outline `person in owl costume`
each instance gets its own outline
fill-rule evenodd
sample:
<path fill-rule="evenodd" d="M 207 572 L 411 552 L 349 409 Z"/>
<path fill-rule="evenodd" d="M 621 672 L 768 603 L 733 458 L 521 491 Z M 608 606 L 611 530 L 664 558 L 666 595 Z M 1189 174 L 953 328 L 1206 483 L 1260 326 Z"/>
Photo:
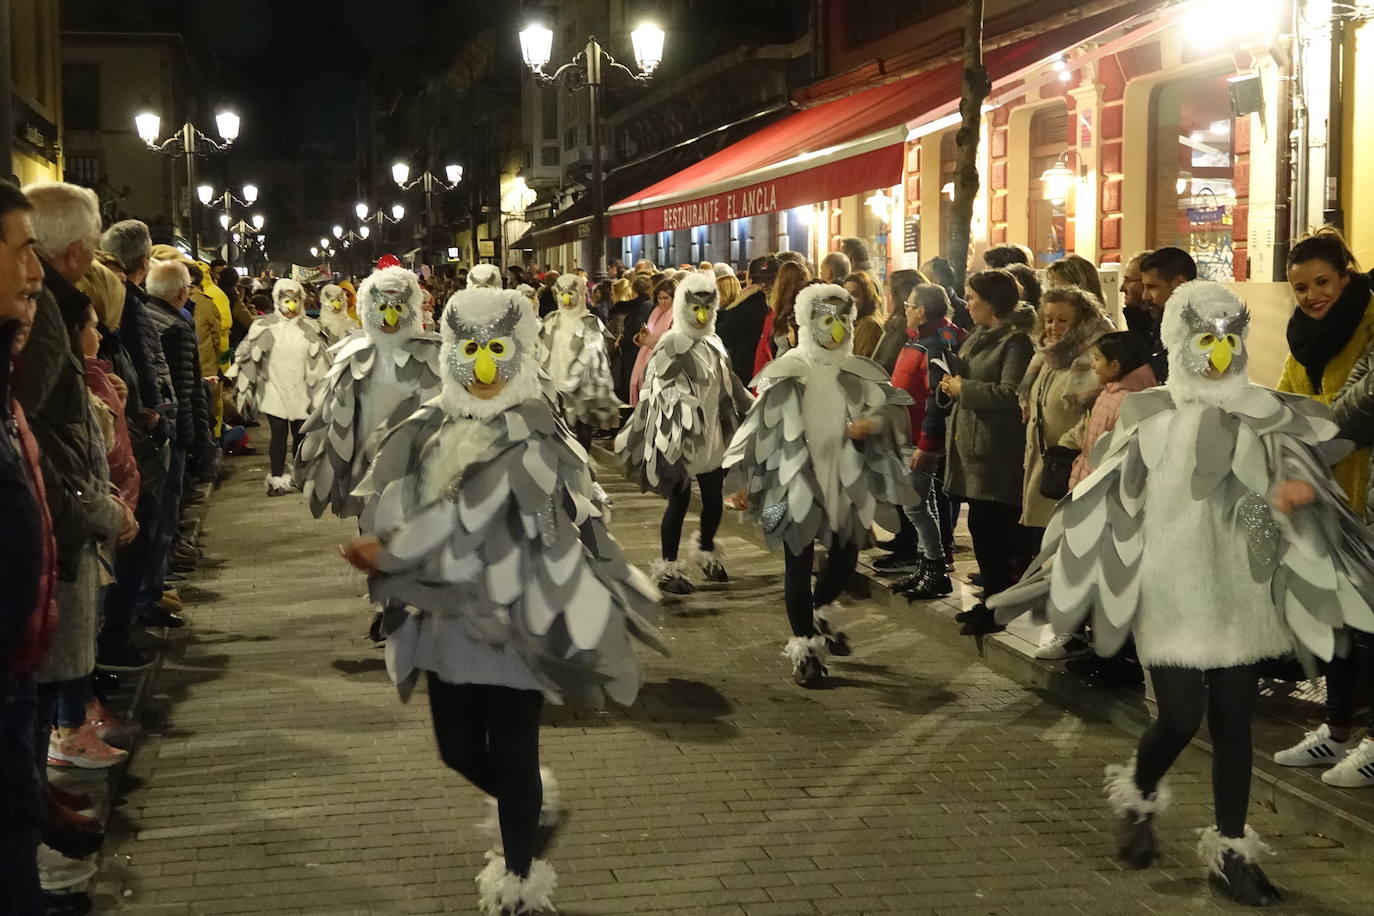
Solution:
<path fill-rule="evenodd" d="M 479 263 L 470 270 L 467 277 L 467 289 L 502 289 L 502 275 L 500 269 L 494 265 L 486 263 Z"/>
<path fill-rule="evenodd" d="M 302 428 L 302 443 L 294 471 L 295 481 L 303 490 L 313 515 L 318 519 L 327 508 L 340 518 L 359 515 L 363 501 L 352 493 L 367 472 L 383 434 L 440 391 L 440 335 L 420 330 L 422 292 L 414 273 L 401 267 L 389 267 L 372 274 L 360 285 L 357 308 L 364 323 L 362 334 L 349 336 L 329 349 L 333 362 L 313 409 Z"/>
<path fill-rule="evenodd" d="M 1281 899 L 1257 862 L 1269 848 L 1246 822 L 1252 763 L 1251 717 L 1258 690 L 1258 662 L 1295 652 L 1308 664 L 1348 652 L 1343 626 L 1374 631 L 1374 614 L 1366 597 L 1374 586 L 1374 554 L 1366 527 L 1350 512 L 1328 469 L 1350 446 L 1340 440 L 1327 408 L 1311 398 L 1280 393 L 1249 383 L 1246 373 L 1249 314 L 1242 302 L 1218 283 L 1192 280 L 1176 288 L 1166 306 L 1161 331 L 1170 359 L 1167 385 L 1127 396 L 1117 427 L 1094 446 L 1094 470 L 1058 506 L 1045 534 L 1043 550 L 1020 583 L 987 602 L 1002 624 L 1030 609 L 1064 634 L 1091 623 L 1097 653 L 1111 657 L 1133 635 L 1139 660 L 1150 671 L 1159 711 L 1130 762 L 1106 770 L 1105 787 L 1112 807 L 1122 820 L 1118 854 L 1131 867 L 1147 868 L 1158 856 L 1152 821 L 1169 803 L 1166 773 L 1207 714 L 1212 742 L 1215 825 L 1201 830 L 1198 851 L 1214 883 L 1238 902 L 1265 906 Z M 1283 496 L 1293 484 L 1310 491 L 1310 504 L 1298 508 Z"/>
<path fill-rule="evenodd" d="M 441 393 L 387 433 L 359 492 L 365 497 L 360 536 L 344 548 L 347 561 L 369 573 L 369 592 L 386 610 L 387 667 L 404 701 L 424 672 L 439 751 L 444 762 L 496 800 L 503 852 L 492 852 L 477 879 L 481 911 L 487 915 L 550 911 L 555 871 L 541 856 L 549 831 L 542 828 L 538 732 L 543 699 L 630 705 L 641 686 L 641 672 L 629 641 L 632 636 L 662 651 L 654 630 L 659 593 L 627 560 L 610 533 L 583 453 L 544 396 L 535 355 L 540 322 L 514 291 L 478 288 L 455 292 L 447 304 L 442 330 Z"/>
<path fill-rule="evenodd" d="M 843 286 L 817 283 L 804 287 L 796 298 L 797 346 L 766 365 L 751 384 L 760 394 L 728 447 L 724 464 L 738 475 L 770 548 L 783 548 L 785 560 L 784 598 L 792 634 L 782 653 L 792 663 L 795 682 L 811 688 L 823 683 L 828 655 L 850 655 L 849 639 L 833 625 L 836 600 L 855 570 L 859 550 L 871 544 L 873 522 L 896 531 L 901 508 L 918 500 L 898 451 L 910 441 L 909 394 L 891 386 L 887 372 L 871 360 L 853 355 L 853 333 L 858 306 Z M 827 547 L 826 561 L 812 589 L 815 543 Z"/>
<path fill-rule="evenodd" d="M 320 290 L 319 323 L 327 339 L 331 344 L 339 342 L 360 327 L 350 315 L 348 298 L 342 287 L 331 283 L 326 285 Z"/>
<path fill-rule="evenodd" d="M 593 430 L 614 428 L 619 423 L 621 403 L 615 394 L 607 351 L 609 335 L 601 320 L 589 311 L 586 285 L 579 277 L 569 274 L 558 277 L 553 293 L 559 307 L 543 320 L 540 339 L 543 367 L 558 394 L 564 419 L 573 430 L 584 449 L 590 448 Z"/>
<path fill-rule="evenodd" d="M 616 439 L 616 453 L 642 491 L 653 490 L 668 499 L 660 529 L 661 557 L 650 566 L 660 591 L 686 595 L 696 590 L 687 577 L 687 565 L 678 559 L 682 528 L 690 502 L 692 478 L 697 480 L 702 506 L 694 556 L 708 582 L 728 582 L 722 554 L 713 541 L 723 515 L 724 452 L 753 398 L 733 373 L 727 353 L 714 331 L 720 296 L 712 279 L 690 274 L 677 286 L 673 306 L 675 319 L 652 350 L 643 380 L 640 401 Z"/>
<path fill-rule="evenodd" d="M 236 350 L 234 363 L 225 375 L 234 382 L 235 399 L 241 412 L 248 416 L 260 413 L 266 417 L 270 429 L 269 472 L 266 482 L 268 496 L 284 495 L 292 490 L 292 478 L 285 472 L 289 438 L 293 456 L 299 444 L 302 424 L 309 414 L 315 392 L 329 368 L 328 342 L 318 322 L 305 316 L 305 294 L 300 282 L 283 278 L 276 281 L 273 290 L 274 312 L 255 321 Z"/>

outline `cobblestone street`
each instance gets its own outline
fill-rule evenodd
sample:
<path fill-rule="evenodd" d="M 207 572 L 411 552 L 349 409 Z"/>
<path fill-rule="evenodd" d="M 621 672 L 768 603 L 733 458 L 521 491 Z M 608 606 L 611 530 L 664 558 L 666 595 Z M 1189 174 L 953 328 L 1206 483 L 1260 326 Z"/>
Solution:
<path fill-rule="evenodd" d="M 1146 872 L 1125 871 L 1113 861 L 1115 824 L 1101 795 L 1102 766 L 1128 759 L 1135 739 L 1106 721 L 1089 721 L 989 669 L 968 644 L 921 634 L 896 610 L 855 599 L 844 620 L 856 652 L 831 664 L 832 689 L 809 692 L 795 686 L 779 653 L 786 634 L 779 561 L 729 522 L 723 541 L 733 579 L 669 606 L 661 623 L 672 657 L 644 656 L 648 683 L 632 710 L 548 709 L 543 756 L 561 782 L 570 814 L 550 858 L 559 873 L 558 907 L 564 914 L 992 914 L 1240 911 L 1213 894 L 1194 855 L 1195 829 L 1210 824 L 1209 756 L 1190 749 L 1174 770 L 1175 804 L 1161 819 L 1162 865 Z M 134 784 L 114 811 L 94 895 L 98 912 L 138 914 L 332 914 L 472 913 L 487 839 L 475 830 L 486 809 L 478 794 L 437 760 L 423 695 L 401 705 L 365 632 L 370 617 L 362 580 L 337 555 L 353 524 L 311 519 L 301 497 L 264 498 L 261 460 L 244 458 L 212 500 L 203 544 L 228 562 L 184 589 L 192 625 L 168 654 L 141 704 L 145 738 L 129 769 Z M 1374 864 L 1255 805 L 1250 821 L 1278 852 L 1266 869 L 1288 896 L 1283 913 L 1370 914 Z M 633 492 L 613 469 L 601 471 L 615 502 L 613 530 L 634 560 L 646 566 L 656 555 L 660 499 Z"/>

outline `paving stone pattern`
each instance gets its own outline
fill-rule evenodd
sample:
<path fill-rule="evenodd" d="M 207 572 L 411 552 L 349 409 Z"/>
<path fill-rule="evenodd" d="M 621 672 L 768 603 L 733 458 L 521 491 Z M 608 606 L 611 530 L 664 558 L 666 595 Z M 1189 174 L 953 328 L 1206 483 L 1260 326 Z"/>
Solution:
<path fill-rule="evenodd" d="M 955 914 L 1188 913 L 1236 909 L 1211 891 L 1193 854 L 1194 829 L 1211 823 L 1207 756 L 1189 750 L 1173 774 L 1176 802 L 1160 824 L 1165 859 L 1150 872 L 1125 871 L 1112 860 L 1114 824 L 1100 795 L 1102 767 L 1128 758 L 1133 740 L 1104 721 L 1087 721 L 986 668 L 971 647 L 913 633 L 900 611 L 855 601 L 846 615 L 856 654 L 832 664 L 832 690 L 806 691 L 793 685 L 779 653 L 786 634 L 778 560 L 734 528 L 723 538 L 733 582 L 704 588 L 669 609 L 662 624 L 672 657 L 645 657 L 648 685 L 629 711 L 550 708 L 542 738 L 544 757 L 561 781 L 571 813 L 551 857 L 560 875 L 556 901 L 564 914 Z M 138 914 L 387 914 L 476 912 L 474 885 L 488 843 L 474 827 L 486 808 L 478 794 L 437 760 L 423 695 L 402 706 L 386 679 L 381 656 L 363 637 L 369 619 L 362 579 L 343 565 L 336 546 L 355 530 L 349 523 L 311 520 L 300 496 L 266 499 L 259 460 L 245 458 L 212 501 L 205 544 L 229 562 L 184 591 L 194 625 L 171 652 L 145 700 L 146 739 L 130 767 L 134 787 L 114 814 L 95 894 L 98 911 Z M 1338 845 L 1256 809 L 1251 822 L 1278 850 L 1268 871 L 1289 893 L 1283 913 L 1374 913 L 1374 867 Z M 636 562 L 656 557 L 660 500 L 633 492 L 613 470 L 602 471 L 615 502 L 613 530 Z"/>

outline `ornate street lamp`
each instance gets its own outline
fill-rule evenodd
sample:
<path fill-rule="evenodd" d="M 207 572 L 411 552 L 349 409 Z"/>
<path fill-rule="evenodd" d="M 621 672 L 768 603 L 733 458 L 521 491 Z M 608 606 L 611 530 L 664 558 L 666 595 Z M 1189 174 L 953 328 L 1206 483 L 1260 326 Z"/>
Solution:
<path fill-rule="evenodd" d="M 637 82 L 648 82 L 661 62 L 665 36 L 662 28 L 646 23 L 631 32 L 631 41 L 638 72 L 633 71 L 615 61 L 602 47 L 594 36 L 589 38 L 585 48 L 551 74 L 544 72 L 552 56 L 553 32 L 541 24 L 531 24 L 520 32 L 522 58 L 538 82 L 544 85 L 559 84 L 573 92 L 585 87 L 589 90 L 592 128 L 592 206 L 591 265 L 594 276 L 603 275 L 605 270 L 605 215 L 602 136 L 604 131 L 602 105 L 603 67 L 619 72 Z"/>
<path fill-rule="evenodd" d="M 446 180 L 437 177 L 427 170 L 413 180 L 410 179 L 410 167 L 406 162 L 398 161 L 392 165 L 392 175 L 394 183 L 402 190 L 409 190 L 418 184 L 422 185 L 425 198 L 425 248 L 427 253 L 432 247 L 433 221 L 433 196 L 436 190 L 449 191 L 454 190 L 463 179 L 463 167 L 456 164 L 447 164 L 444 169 Z"/>
<path fill-rule="evenodd" d="M 189 121 L 183 124 L 176 133 L 159 142 L 161 119 L 157 113 L 145 110 L 134 117 L 137 134 L 152 151 L 169 156 L 184 156 L 186 168 L 186 185 L 189 215 L 188 241 L 194 257 L 199 257 L 197 191 L 195 176 L 195 157 L 226 151 L 240 135 L 241 118 L 230 110 L 221 110 L 215 117 L 219 141 L 211 138 Z"/>

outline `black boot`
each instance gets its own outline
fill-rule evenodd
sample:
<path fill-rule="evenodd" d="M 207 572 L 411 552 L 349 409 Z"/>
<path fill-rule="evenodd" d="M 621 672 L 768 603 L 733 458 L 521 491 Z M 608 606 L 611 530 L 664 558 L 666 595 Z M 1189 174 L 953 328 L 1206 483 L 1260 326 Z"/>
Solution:
<path fill-rule="evenodd" d="M 904 593 L 916 587 L 929 573 L 930 561 L 923 557 L 918 557 L 918 565 L 914 571 L 892 584 L 893 591 Z"/>
<path fill-rule="evenodd" d="M 908 601 L 931 600 L 948 596 L 953 592 L 953 583 L 945 571 L 941 559 L 925 559 L 924 564 L 924 576 L 910 587 L 902 590 Z"/>
<path fill-rule="evenodd" d="M 1269 880 L 1257 862 L 1260 855 L 1273 853 L 1253 829 L 1247 826 L 1242 838 L 1222 836 L 1217 828 L 1208 828 L 1200 832 L 1198 848 L 1199 856 L 1209 869 L 1209 881 L 1232 900 L 1245 905 L 1260 907 L 1275 905 L 1282 901 L 1282 894 Z"/>
<path fill-rule="evenodd" d="M 1123 822 L 1118 834 L 1118 859 L 1133 869 L 1144 869 L 1150 867 L 1158 859 L 1158 845 L 1153 829 L 1153 814 L 1139 814 L 1129 810 L 1123 817 Z"/>
<path fill-rule="evenodd" d="M 968 611 L 969 616 L 963 623 L 960 631 L 961 635 L 977 636 L 993 634 L 1004 630 L 1006 626 L 996 623 L 994 612 L 981 602 Z"/>

